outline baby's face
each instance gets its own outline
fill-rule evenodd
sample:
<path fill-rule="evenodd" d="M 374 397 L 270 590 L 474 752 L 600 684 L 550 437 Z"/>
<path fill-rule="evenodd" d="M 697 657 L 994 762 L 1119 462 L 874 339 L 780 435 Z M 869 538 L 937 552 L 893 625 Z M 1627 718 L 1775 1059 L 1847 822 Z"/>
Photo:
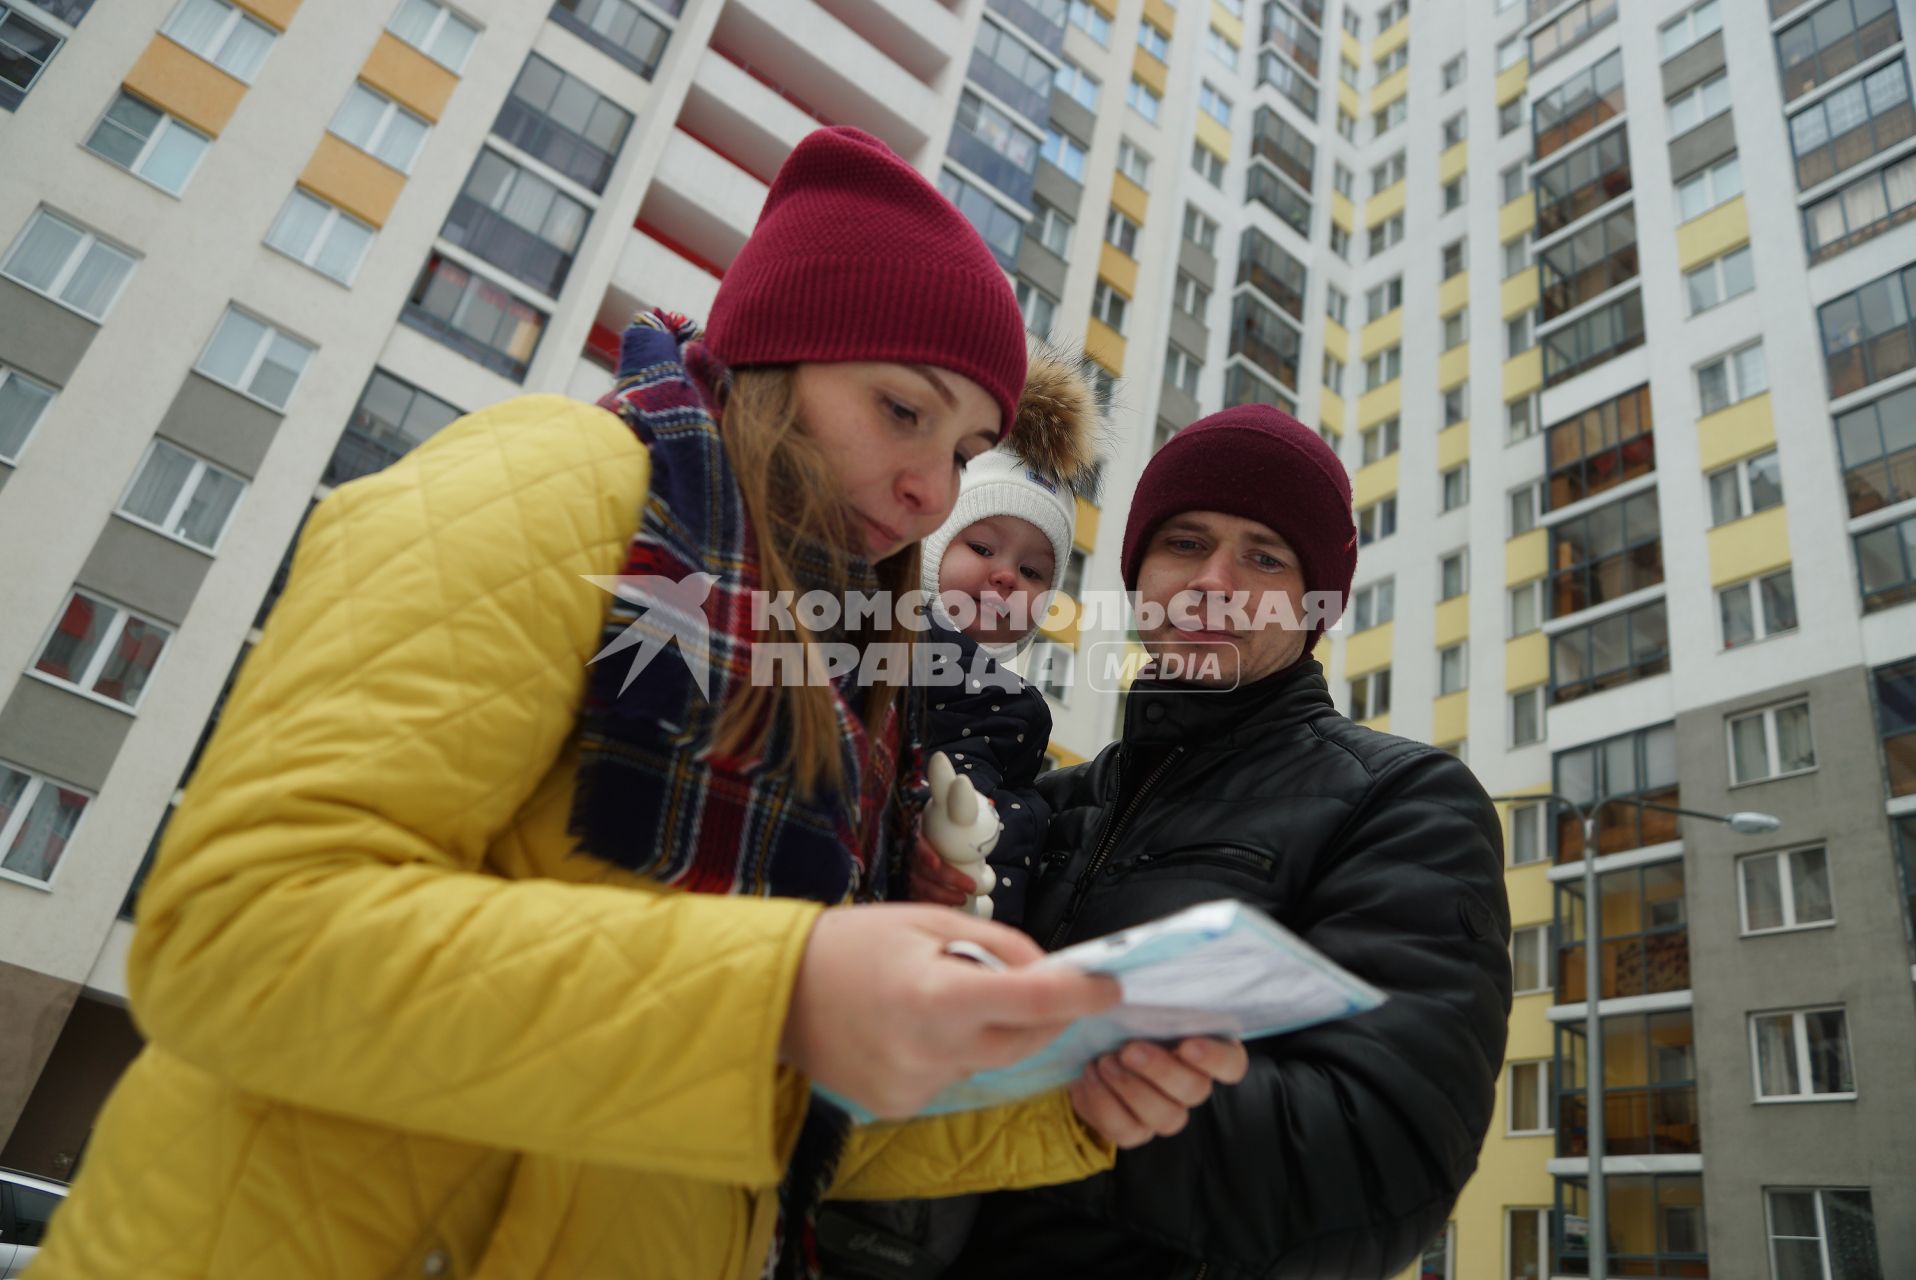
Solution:
<path fill-rule="evenodd" d="M 961 594 L 975 603 L 976 609 L 956 614 L 962 620 L 973 617 L 963 632 L 980 643 L 1001 644 L 1017 643 L 1038 624 L 1037 601 L 1050 589 L 1055 573 L 1055 556 L 1050 540 L 1036 526 L 1020 518 L 1002 515 L 985 518 L 966 526 L 948 545 L 939 570 L 940 595 Z"/>

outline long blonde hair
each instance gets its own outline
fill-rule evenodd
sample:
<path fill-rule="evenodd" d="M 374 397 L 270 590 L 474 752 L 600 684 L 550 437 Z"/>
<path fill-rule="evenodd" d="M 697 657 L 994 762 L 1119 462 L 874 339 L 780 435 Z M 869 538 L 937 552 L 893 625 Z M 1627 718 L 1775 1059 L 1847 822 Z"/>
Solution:
<path fill-rule="evenodd" d="M 822 447 L 802 429 L 798 415 L 794 365 L 735 369 L 724 405 L 720 434 L 740 486 L 745 512 L 754 529 L 761 591 L 804 592 L 787 549 L 804 540 L 829 549 L 828 582 L 809 584 L 844 594 L 852 587 L 846 548 L 857 545 L 858 526 Z M 780 715 L 790 724 L 788 755 L 767 765 L 790 772 L 801 796 L 846 784 L 832 686 L 810 683 L 748 683 L 733 691 L 721 709 L 713 743 L 715 753 L 748 758 L 762 754 Z M 874 761 L 884 746 L 882 728 L 899 690 L 891 681 L 872 681 L 854 706 L 866 728 Z M 879 590 L 895 602 L 920 582 L 919 543 L 876 564 Z M 808 672 L 822 638 L 807 628 L 795 609 L 792 629 L 784 628 L 777 616 L 754 637 L 758 642 L 804 644 Z M 899 623 L 894 609 L 882 625 L 846 638 L 860 644 L 910 645 L 914 632 Z"/>

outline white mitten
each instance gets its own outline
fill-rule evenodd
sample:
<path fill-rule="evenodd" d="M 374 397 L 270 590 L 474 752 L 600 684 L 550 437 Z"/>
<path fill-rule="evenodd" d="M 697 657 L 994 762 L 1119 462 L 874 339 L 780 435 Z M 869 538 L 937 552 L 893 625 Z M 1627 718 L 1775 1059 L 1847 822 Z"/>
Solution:
<path fill-rule="evenodd" d="M 998 839 L 1001 824 L 990 801 L 979 794 L 968 779 L 957 772 L 945 753 L 933 753 L 928 765 L 931 798 L 922 818 L 925 838 L 946 862 L 973 879 L 977 886 L 975 894 L 968 898 L 962 909 L 989 920 L 992 907 L 990 895 L 997 878 L 985 860 Z"/>

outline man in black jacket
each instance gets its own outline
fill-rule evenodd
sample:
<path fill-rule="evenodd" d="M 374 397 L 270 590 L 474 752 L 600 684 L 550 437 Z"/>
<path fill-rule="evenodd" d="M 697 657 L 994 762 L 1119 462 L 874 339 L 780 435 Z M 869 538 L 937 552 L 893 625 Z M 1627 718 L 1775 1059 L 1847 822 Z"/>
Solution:
<path fill-rule="evenodd" d="M 1511 994 L 1500 821 L 1471 772 L 1446 752 L 1358 727 L 1335 710 L 1311 647 L 1347 595 L 1357 559 L 1349 480 L 1335 454 L 1309 429 L 1266 405 L 1218 413 L 1181 431 L 1153 459 L 1140 482 L 1124 536 L 1123 576 L 1140 597 L 1140 635 L 1161 671 L 1198 663 L 1199 681 L 1139 680 L 1130 690 L 1122 739 L 1089 763 L 1039 780 L 1054 813 L 1038 879 L 1029 887 L 1025 928 L 1051 949 L 1225 896 L 1252 902 L 1389 997 L 1382 1007 L 1358 1017 L 1252 1043 L 1250 1075 L 1193 1112 L 1183 1132 L 1119 1154 L 1115 1170 L 1073 1185 L 988 1197 L 953 1275 L 964 1280 L 1387 1277 L 1406 1267 L 1443 1228 L 1490 1122 Z M 1306 593 L 1335 592 L 1336 607 L 1312 617 Z M 1235 597 L 1243 612 L 1225 619 L 1203 609 Z"/>

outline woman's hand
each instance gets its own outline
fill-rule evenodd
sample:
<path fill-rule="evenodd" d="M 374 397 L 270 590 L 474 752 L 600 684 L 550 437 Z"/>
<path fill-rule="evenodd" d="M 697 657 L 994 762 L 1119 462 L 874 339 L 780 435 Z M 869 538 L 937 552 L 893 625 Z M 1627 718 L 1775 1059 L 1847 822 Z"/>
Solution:
<path fill-rule="evenodd" d="M 827 909 L 817 918 L 795 980 L 781 1040 L 781 1058 L 827 1088 L 886 1119 L 911 1116 L 943 1088 L 980 1071 L 1009 1065 L 1048 1045 L 1072 1020 L 1111 1008 L 1121 997 L 1116 979 L 1067 969 L 1029 970 L 1043 952 L 1032 940 L 1015 930 L 932 905 L 878 904 Z M 945 953 L 944 945 L 954 939 L 975 942 L 1012 967 L 997 972 Z M 1131 1131 L 1118 1111 L 1101 1105 L 1097 1115 L 1111 1117 L 1113 1142 Z M 1139 1102 L 1154 1117 L 1161 1109 Z M 1103 1133 L 1100 1119 L 1086 1119 Z"/>
<path fill-rule="evenodd" d="M 910 860 L 909 893 L 912 901 L 933 903 L 953 907 L 962 906 L 970 895 L 976 892 L 976 881 L 944 860 L 921 833 Z"/>
<path fill-rule="evenodd" d="M 1136 1041 L 1091 1063 L 1069 1090 L 1075 1109 L 1086 1124 L 1120 1148 L 1135 1148 L 1157 1137 L 1174 1135 L 1185 1127 L 1191 1110 L 1209 1099 L 1214 1083 L 1236 1084 L 1248 1070 L 1248 1055 L 1241 1042 L 1196 1037 L 1182 1042 L 1173 1051 L 1147 1041 Z"/>

